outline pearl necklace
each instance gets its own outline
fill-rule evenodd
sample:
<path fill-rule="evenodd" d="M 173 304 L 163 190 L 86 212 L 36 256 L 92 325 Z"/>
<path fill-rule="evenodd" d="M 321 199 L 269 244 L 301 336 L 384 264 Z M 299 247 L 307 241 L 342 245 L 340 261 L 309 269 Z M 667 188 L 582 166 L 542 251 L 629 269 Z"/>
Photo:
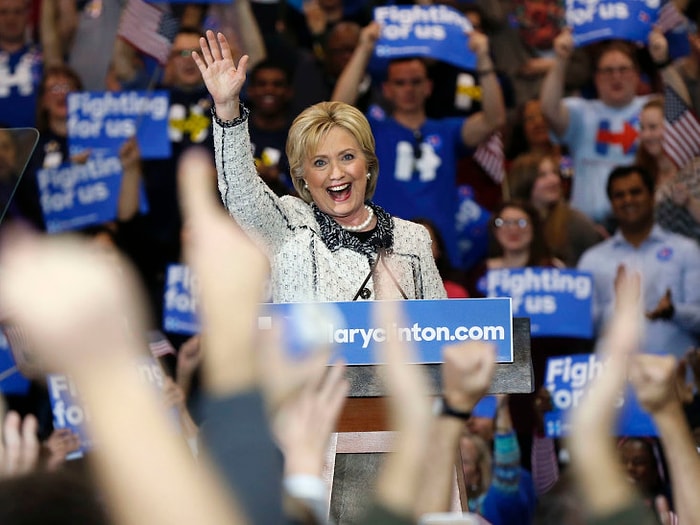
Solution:
<path fill-rule="evenodd" d="M 361 224 L 354 226 L 355 225 L 346 226 L 339 223 L 342 228 L 349 232 L 360 232 L 366 229 L 370 224 L 374 216 L 374 211 L 370 206 L 366 205 L 364 206 L 367 211 L 368 215 L 366 219 Z"/>

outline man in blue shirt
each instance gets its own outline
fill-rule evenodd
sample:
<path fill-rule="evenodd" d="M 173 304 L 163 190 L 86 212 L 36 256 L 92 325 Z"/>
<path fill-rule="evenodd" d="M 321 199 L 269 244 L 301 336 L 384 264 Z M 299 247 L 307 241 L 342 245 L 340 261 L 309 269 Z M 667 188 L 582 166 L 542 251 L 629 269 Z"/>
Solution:
<path fill-rule="evenodd" d="M 477 73 L 482 90 L 482 110 L 466 118 L 428 119 L 426 112 L 426 101 L 432 92 L 432 85 L 425 62 L 419 57 L 400 58 L 390 62 L 382 88 L 383 97 L 392 106 L 389 114 L 377 106 L 371 106 L 367 116 L 376 141 L 376 153 L 379 160 L 381 177 L 373 200 L 393 215 L 409 220 L 418 217 L 428 218 L 435 223 L 445 241 L 452 266 L 462 267 L 457 235 L 456 218 L 458 210 L 458 198 L 456 184 L 457 160 L 485 141 L 505 123 L 505 109 L 501 89 L 489 53 L 488 38 L 483 34 L 475 31 L 470 34 L 469 47 L 477 56 Z M 332 99 L 355 105 L 360 92 L 360 86 L 382 28 L 374 21 L 363 29 L 357 47 L 337 82 Z"/>
<path fill-rule="evenodd" d="M 654 223 L 654 180 L 645 168 L 633 165 L 614 168 L 607 181 L 607 193 L 618 228 L 612 237 L 586 251 L 579 262 L 578 269 L 592 273 L 594 281 L 593 314 L 598 332 L 611 315 L 615 304 L 615 286 L 620 273 L 627 270 L 640 272 L 642 280 L 642 300 L 646 319 L 642 350 L 651 353 L 671 353 L 681 358 L 689 347 L 697 345 L 700 332 L 700 247 L 690 239 L 664 230 Z"/>

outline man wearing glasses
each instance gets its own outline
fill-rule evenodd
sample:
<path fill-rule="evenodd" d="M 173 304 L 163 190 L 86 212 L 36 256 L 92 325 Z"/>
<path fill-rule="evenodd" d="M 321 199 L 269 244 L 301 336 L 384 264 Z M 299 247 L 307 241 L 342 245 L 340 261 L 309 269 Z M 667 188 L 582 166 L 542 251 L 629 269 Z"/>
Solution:
<path fill-rule="evenodd" d="M 632 45 L 622 41 L 610 41 L 603 46 L 595 59 L 594 82 L 598 99 L 585 99 L 578 96 L 563 98 L 566 67 L 574 49 L 574 41 L 570 30 L 565 29 L 555 38 L 554 46 L 556 61 L 545 78 L 541 90 L 540 99 L 543 113 L 549 124 L 555 139 L 568 145 L 574 162 L 574 180 L 572 194 L 572 205 L 611 230 L 610 205 L 605 192 L 607 175 L 614 166 L 633 163 L 638 141 L 639 114 L 648 97 L 637 95 L 640 79 L 639 68 Z M 655 63 L 659 64 L 665 61 L 668 55 L 667 41 L 659 31 L 651 31 L 649 38 L 649 50 Z"/>
<path fill-rule="evenodd" d="M 408 220 L 418 217 L 428 218 L 436 225 L 445 241 L 452 265 L 458 268 L 462 266 L 457 245 L 456 219 L 458 203 L 455 179 L 457 160 L 486 140 L 505 123 L 505 110 L 501 89 L 489 53 L 488 38 L 483 34 L 475 31 L 470 35 L 469 46 L 477 56 L 477 68 L 483 95 L 482 110 L 466 118 L 460 117 L 437 119 L 428 119 L 426 112 L 426 101 L 432 92 L 432 81 L 428 76 L 426 64 L 421 58 L 404 58 L 390 61 L 381 92 L 392 109 L 387 114 L 377 106 L 371 107 L 367 116 L 375 138 L 381 176 L 373 200 L 392 214 Z M 363 29 L 359 43 L 336 85 L 332 99 L 355 105 L 358 98 L 360 84 L 380 34 L 381 27 L 374 21 Z"/>

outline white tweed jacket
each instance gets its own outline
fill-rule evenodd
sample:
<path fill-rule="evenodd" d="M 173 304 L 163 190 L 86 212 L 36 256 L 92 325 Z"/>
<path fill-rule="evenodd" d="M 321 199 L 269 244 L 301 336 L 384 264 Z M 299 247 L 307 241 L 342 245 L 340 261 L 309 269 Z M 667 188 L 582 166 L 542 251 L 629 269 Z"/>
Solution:
<path fill-rule="evenodd" d="M 357 299 L 431 299 L 446 298 L 446 293 L 432 256 L 430 235 L 423 226 L 390 216 L 379 207 L 371 203 L 377 215 L 379 234 L 362 243 L 313 205 L 293 196 L 277 197 L 257 175 L 253 159 L 246 118 L 239 124 L 225 127 L 213 120 L 218 185 L 223 201 L 230 214 L 243 229 L 266 246 L 271 265 L 271 298 L 273 302 L 351 301 Z"/>

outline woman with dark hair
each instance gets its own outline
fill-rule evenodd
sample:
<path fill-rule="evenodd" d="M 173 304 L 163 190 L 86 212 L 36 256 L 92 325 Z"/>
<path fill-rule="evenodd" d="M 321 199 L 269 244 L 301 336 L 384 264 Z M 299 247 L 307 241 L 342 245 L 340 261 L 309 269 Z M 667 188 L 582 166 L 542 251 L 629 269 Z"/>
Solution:
<path fill-rule="evenodd" d="M 570 206 L 564 197 L 561 174 L 557 159 L 550 154 L 534 153 L 520 155 L 513 163 L 507 175 L 512 198 L 529 202 L 536 208 L 542 220 L 544 237 L 555 256 L 560 259 L 569 267 L 575 267 L 579 258 L 586 249 L 603 240 L 603 232 L 587 216 Z"/>
<path fill-rule="evenodd" d="M 489 224 L 489 235 L 490 239 L 489 256 L 483 263 L 472 272 L 472 287 L 469 292 L 476 296 L 484 296 L 486 289 L 481 280 L 489 270 L 504 268 L 517 268 L 537 266 L 543 266 L 563 268 L 565 266 L 562 261 L 553 256 L 545 238 L 539 214 L 535 208 L 527 202 L 513 200 L 504 202 L 495 209 Z"/>

